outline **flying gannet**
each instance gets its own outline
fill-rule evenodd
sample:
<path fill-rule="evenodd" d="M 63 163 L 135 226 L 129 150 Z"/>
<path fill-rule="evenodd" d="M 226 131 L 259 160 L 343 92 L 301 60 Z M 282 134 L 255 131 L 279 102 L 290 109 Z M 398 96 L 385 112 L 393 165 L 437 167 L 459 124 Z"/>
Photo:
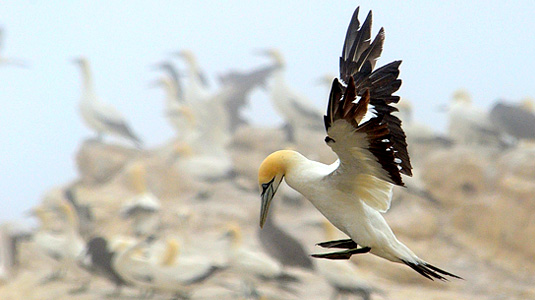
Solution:
<path fill-rule="evenodd" d="M 93 78 L 90 69 L 88 60 L 85 58 L 81 58 L 73 60 L 81 69 L 83 83 L 82 86 L 82 95 L 79 108 L 81 115 L 87 126 L 97 132 L 99 140 L 101 139 L 103 134 L 108 134 L 113 135 L 127 139 L 131 141 L 138 147 L 142 145 L 141 141 L 128 125 L 124 117 L 114 107 L 107 103 L 103 102 L 97 97 L 93 82 Z"/>
<path fill-rule="evenodd" d="M 371 43 L 371 29 L 372 15 L 371 10 L 361 28 L 356 8 L 348 28 L 340 61 L 340 81 L 334 78 L 324 121 L 327 133 L 325 141 L 337 155 L 339 159 L 330 166 L 308 159 L 299 153 L 291 150 L 280 150 L 269 155 L 261 164 L 258 176 L 261 194 L 260 227 L 264 225 L 272 199 L 283 178 L 288 185 L 302 194 L 336 227 L 346 234 L 351 239 L 321 243 L 321 247 L 347 249 L 339 252 L 314 255 L 316 257 L 334 259 L 349 259 L 352 254 L 368 252 L 393 262 L 404 263 L 428 279 L 447 279 L 443 276 L 459 277 L 434 266 L 421 259 L 397 239 L 381 214 L 389 209 L 394 185 L 404 185 L 400 174 L 411 175 L 411 167 L 404 135 L 399 119 L 390 113 L 397 110 L 391 104 L 399 102 L 399 97 L 392 94 L 399 89 L 402 80 L 398 79 L 400 61 L 395 61 L 374 70 L 375 62 L 381 53 L 384 40 L 384 31 L 383 27 Z"/>

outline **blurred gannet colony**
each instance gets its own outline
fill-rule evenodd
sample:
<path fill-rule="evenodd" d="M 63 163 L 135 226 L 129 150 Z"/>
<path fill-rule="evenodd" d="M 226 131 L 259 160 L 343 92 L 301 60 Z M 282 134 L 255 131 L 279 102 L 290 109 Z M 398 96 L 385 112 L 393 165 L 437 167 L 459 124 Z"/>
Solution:
<path fill-rule="evenodd" d="M 444 107 L 450 123 L 446 133 L 436 132 L 430 125 L 418 123 L 418 104 L 392 94 L 400 87 L 401 60 L 375 68 L 387 32 L 381 28 L 372 40 L 372 14 L 361 25 L 356 9 L 348 29 L 340 64 L 340 79 L 325 75 L 330 91 L 316 96 L 325 104 L 321 108 L 292 88 L 292 80 L 284 75 L 294 64 L 284 59 L 283 49 L 250 50 L 260 63 L 254 67 L 237 66 L 221 74 L 214 74 L 192 50 L 184 48 L 164 54 L 147 72 L 147 85 L 164 91 L 150 103 L 164 102 L 161 118 L 167 121 L 173 137 L 152 148 L 143 144 L 119 106 L 98 98 L 89 65 L 90 56 L 74 60 L 82 73 L 79 107 L 81 120 L 97 137 L 82 137 L 75 159 L 79 176 L 50 188 L 27 214 L 37 222 L 33 229 L 6 222 L 0 225 L 0 299 L 255 299 L 535 299 L 535 199 L 535 117 L 532 100 L 498 99 L 490 110 L 475 106 L 467 90 L 452 91 L 452 99 L 424 99 Z M 257 94 L 264 94 L 285 125 L 249 125 L 246 106 L 259 100 Z M 0 55 L 0 65 L 27 65 Z M 317 245 L 337 250 L 318 254 Z M 308 74 L 311 84 L 323 74 Z M 271 213 L 267 213 L 273 197 L 283 199 L 272 204 Z M 258 229 L 258 209 L 264 229 Z M 459 276 L 467 279 L 441 282 Z M 5 33 L 0 29 L 0 49 Z"/>

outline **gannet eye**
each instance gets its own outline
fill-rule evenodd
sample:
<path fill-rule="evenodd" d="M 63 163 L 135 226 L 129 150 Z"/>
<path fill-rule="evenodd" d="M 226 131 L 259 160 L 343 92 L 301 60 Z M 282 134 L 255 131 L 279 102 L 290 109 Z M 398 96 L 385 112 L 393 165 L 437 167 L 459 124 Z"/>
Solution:
<path fill-rule="evenodd" d="M 325 141 L 328 145 L 329 142 L 331 142 L 335 143 L 335 140 L 328 136 L 325 137 Z"/>

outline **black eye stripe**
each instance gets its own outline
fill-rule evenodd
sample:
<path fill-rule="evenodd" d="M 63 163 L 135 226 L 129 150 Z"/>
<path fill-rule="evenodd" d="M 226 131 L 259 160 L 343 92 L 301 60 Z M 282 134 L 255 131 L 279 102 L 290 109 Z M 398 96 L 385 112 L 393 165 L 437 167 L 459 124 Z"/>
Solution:
<path fill-rule="evenodd" d="M 333 142 L 334 144 L 335 140 L 328 136 L 325 137 L 325 141 L 326 143 Z"/>

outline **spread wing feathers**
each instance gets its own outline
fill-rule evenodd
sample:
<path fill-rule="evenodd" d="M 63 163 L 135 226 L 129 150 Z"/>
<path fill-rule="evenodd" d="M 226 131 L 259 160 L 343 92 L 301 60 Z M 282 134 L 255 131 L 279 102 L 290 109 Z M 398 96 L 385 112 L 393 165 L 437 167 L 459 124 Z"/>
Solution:
<path fill-rule="evenodd" d="M 341 159 L 338 171 L 354 173 L 353 180 L 357 180 L 360 184 L 367 185 L 370 189 L 360 188 L 360 192 L 372 194 L 368 204 L 382 211 L 388 208 L 390 200 L 383 197 L 391 193 L 391 184 L 404 185 L 400 174 L 412 175 L 405 134 L 401 127 L 401 121 L 390 113 L 398 110 L 390 104 L 399 102 L 399 96 L 391 95 L 401 87 L 401 81 L 398 77 L 401 61 L 395 61 L 374 70 L 375 63 L 381 53 L 384 40 L 384 31 L 382 27 L 375 39 L 370 43 L 372 16 L 371 11 L 361 27 L 358 21 L 358 7 L 350 23 L 340 61 L 340 77 L 342 81 L 334 80 L 324 121 L 328 136 L 326 141 Z M 351 172 L 347 167 L 356 168 Z"/>

